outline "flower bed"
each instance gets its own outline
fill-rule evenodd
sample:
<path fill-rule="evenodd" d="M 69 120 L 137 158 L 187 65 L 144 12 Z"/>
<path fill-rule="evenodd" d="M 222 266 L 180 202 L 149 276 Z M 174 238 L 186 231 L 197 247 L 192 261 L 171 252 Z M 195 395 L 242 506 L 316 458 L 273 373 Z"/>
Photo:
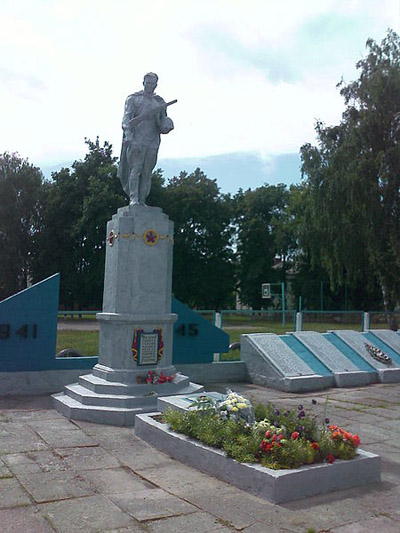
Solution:
<path fill-rule="evenodd" d="M 376 455 L 358 449 L 360 440 L 358 436 L 332 425 L 325 419 L 322 427 L 318 427 L 315 418 L 306 415 L 302 405 L 297 410 L 280 412 L 271 405 L 252 407 L 248 400 L 230 392 L 226 397 L 218 400 L 202 396 L 186 411 L 169 410 L 163 414 L 160 421 L 160 414 L 138 415 L 136 419 L 135 432 L 138 436 L 176 459 L 233 484 L 245 490 L 274 502 L 285 502 L 313 495 L 380 481 L 380 458 Z M 173 403 L 175 397 L 167 399 Z"/>
<path fill-rule="evenodd" d="M 356 456 L 360 438 L 341 428 L 331 425 L 328 418 L 324 415 L 322 425 L 318 425 L 316 417 L 312 413 L 307 415 L 303 406 L 299 405 L 297 410 L 279 410 L 271 404 L 264 406 L 260 404 L 254 408 L 246 398 L 228 390 L 228 394 L 217 399 L 205 395 L 199 396 L 185 411 L 180 411 L 168 409 L 164 414 L 164 420 L 171 430 L 196 439 L 207 445 L 223 450 L 228 456 L 240 462 L 259 463 L 263 466 L 274 469 L 297 468 L 303 465 L 324 462 L 332 463 L 338 459 L 349 460 Z"/>

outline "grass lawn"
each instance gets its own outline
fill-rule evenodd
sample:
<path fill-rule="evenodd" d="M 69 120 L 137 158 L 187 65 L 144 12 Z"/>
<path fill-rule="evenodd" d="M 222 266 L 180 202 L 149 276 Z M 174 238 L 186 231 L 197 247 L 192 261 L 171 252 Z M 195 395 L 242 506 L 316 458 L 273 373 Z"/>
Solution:
<path fill-rule="evenodd" d="M 98 355 L 98 338 L 99 336 L 98 331 L 67 330 L 66 330 L 62 330 L 57 332 L 57 340 L 56 353 L 66 348 L 72 348 L 86 356 Z"/>

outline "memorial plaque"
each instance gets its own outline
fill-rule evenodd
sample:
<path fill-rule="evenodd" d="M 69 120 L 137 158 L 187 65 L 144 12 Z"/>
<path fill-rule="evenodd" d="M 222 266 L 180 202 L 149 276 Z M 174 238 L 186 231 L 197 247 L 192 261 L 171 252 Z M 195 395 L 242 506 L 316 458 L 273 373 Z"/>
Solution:
<path fill-rule="evenodd" d="M 376 337 L 383 342 L 393 350 L 399 354 L 400 354 L 400 336 L 395 332 L 391 330 L 371 330 L 370 332 Z"/>
<path fill-rule="evenodd" d="M 160 362 L 163 352 L 164 342 L 163 344 L 162 328 L 157 328 L 152 331 L 146 332 L 142 329 L 134 329 L 134 334 L 132 348 L 133 359 L 137 365 L 156 365 Z"/>
<path fill-rule="evenodd" d="M 158 360 L 158 343 L 159 335 L 156 333 L 141 333 L 140 337 L 139 356 L 138 365 L 153 365 L 157 364 Z"/>
<path fill-rule="evenodd" d="M 357 366 L 352 363 L 349 359 L 326 339 L 321 333 L 310 331 L 306 331 L 302 332 L 297 332 L 292 334 L 305 346 L 321 361 L 333 372 L 356 372 L 360 370 Z"/>
<path fill-rule="evenodd" d="M 365 360 L 373 367 L 379 370 L 386 369 L 386 365 L 382 363 L 371 357 L 365 345 L 367 340 L 361 333 L 351 330 L 336 330 L 332 332 L 348 345 L 353 350 Z"/>
<path fill-rule="evenodd" d="M 289 347 L 285 343 L 277 334 L 251 334 L 248 337 L 267 358 L 273 365 L 281 371 L 283 375 L 290 377 L 316 374 L 313 370 L 297 356 L 295 352 Z"/>

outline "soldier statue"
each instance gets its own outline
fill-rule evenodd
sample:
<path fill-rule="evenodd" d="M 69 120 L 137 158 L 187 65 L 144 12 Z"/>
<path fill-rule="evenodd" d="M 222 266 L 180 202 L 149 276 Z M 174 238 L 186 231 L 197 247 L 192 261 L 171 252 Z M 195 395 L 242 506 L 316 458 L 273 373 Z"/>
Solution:
<path fill-rule="evenodd" d="M 120 161 L 117 175 L 121 181 L 123 189 L 130 199 L 130 205 L 140 204 L 145 206 L 145 201 L 151 189 L 152 172 L 156 164 L 160 140 L 160 134 L 167 134 L 174 128 L 173 121 L 167 116 L 166 107 L 176 102 L 176 100 L 167 103 L 159 96 L 154 93 L 159 77 L 153 73 L 149 73 L 144 76 L 143 85 L 145 89 L 128 96 L 126 100 L 122 124 L 123 136 Z"/>

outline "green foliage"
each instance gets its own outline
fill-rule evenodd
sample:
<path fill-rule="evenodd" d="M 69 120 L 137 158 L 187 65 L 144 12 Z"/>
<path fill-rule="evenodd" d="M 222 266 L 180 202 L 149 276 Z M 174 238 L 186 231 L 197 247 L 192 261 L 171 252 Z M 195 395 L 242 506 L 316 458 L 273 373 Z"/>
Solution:
<path fill-rule="evenodd" d="M 46 183 L 44 190 L 43 208 L 41 215 L 41 227 L 35 238 L 35 249 L 33 265 L 33 276 L 35 281 L 57 272 L 61 272 L 60 302 L 68 308 L 92 306 L 99 309 L 102 303 L 105 251 L 106 223 L 121 205 L 126 203 L 116 172 L 116 159 L 112 155 L 112 146 L 106 142 L 101 146 L 97 137 L 96 142 L 85 140 L 89 150 L 83 161 L 75 161 L 70 169 L 64 169 L 52 174 L 53 181 Z"/>
<path fill-rule="evenodd" d="M 254 190 L 239 191 L 233 200 L 235 211 L 235 222 L 237 229 L 237 250 L 238 260 L 237 273 L 240 298 L 242 302 L 251 306 L 256 309 L 262 308 L 267 302 L 261 298 L 261 284 L 265 282 L 272 282 L 285 281 L 285 261 L 291 245 L 291 236 L 284 223 L 285 211 L 288 200 L 288 192 L 285 185 L 281 184 L 276 186 L 265 185 Z M 274 258 L 278 253 L 284 261 L 283 271 L 279 272 L 273 269 Z"/>
<path fill-rule="evenodd" d="M 319 142 L 317 147 L 306 144 L 301 150 L 303 164 L 302 169 L 307 181 L 303 194 L 306 218 L 313 234 L 302 234 L 309 248 L 313 264 L 320 264 L 327 270 L 332 284 L 343 284 L 347 282 L 356 289 L 362 284 L 365 292 L 375 298 L 378 283 L 382 288 L 387 308 L 393 308 L 400 300 L 400 287 L 398 283 L 400 271 L 400 197 L 398 193 L 400 185 L 400 40 L 396 33 L 390 30 L 380 46 L 370 38 L 367 42 L 368 55 L 357 63 L 360 74 L 359 79 L 347 85 L 341 82 L 341 94 L 344 98 L 346 107 L 340 125 L 328 127 L 318 121 L 316 128 Z"/>
<path fill-rule="evenodd" d="M 5 298 L 27 287 L 27 280 L 31 273 L 31 257 L 35 235 L 40 228 L 39 219 L 43 181 L 43 177 L 41 171 L 15 153 L 11 154 L 7 152 L 0 156 L 0 290 L 0 300 Z"/>
<path fill-rule="evenodd" d="M 220 193 L 216 181 L 208 178 L 198 167 L 192 174 L 181 172 L 179 176 L 171 179 L 163 190 L 162 177 L 159 172 L 156 176 L 156 184 L 149 198 L 149 203 L 160 206 L 174 222 L 174 255 L 173 292 L 176 297 L 190 306 L 205 309 L 219 309 L 232 305 L 235 285 L 234 268 L 234 256 L 232 247 L 233 229 L 231 224 L 232 210 L 230 197 Z"/>
<path fill-rule="evenodd" d="M 315 440 L 317 439 L 317 421 L 315 415 L 306 413 L 304 409 L 288 410 L 277 409 L 272 403 L 268 403 L 265 405 L 261 404 L 257 404 L 254 410 L 255 418 L 257 422 L 264 420 L 269 420 L 273 422 L 274 426 L 279 427 L 284 427 L 287 434 L 291 434 L 296 431 L 300 433 L 300 435 L 306 439 Z"/>

